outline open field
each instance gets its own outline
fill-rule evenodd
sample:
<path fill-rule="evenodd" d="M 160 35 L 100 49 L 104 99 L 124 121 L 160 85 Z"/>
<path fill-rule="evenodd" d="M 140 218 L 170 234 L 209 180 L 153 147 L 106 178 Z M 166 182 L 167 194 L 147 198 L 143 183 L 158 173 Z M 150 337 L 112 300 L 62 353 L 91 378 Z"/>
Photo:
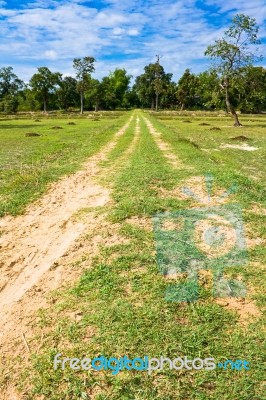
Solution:
<path fill-rule="evenodd" d="M 0 119 L 0 180 L 0 264 L 2 271 L 0 284 L 1 322 L 0 348 L 1 352 L 1 399 L 53 400 L 72 399 L 157 400 L 265 399 L 265 368 L 263 364 L 265 349 L 265 227 L 266 213 L 265 194 L 266 116 L 243 115 L 240 119 L 244 127 L 232 128 L 232 118 L 213 114 L 193 113 L 152 113 L 136 110 L 126 113 L 103 115 L 98 119 L 73 117 Z M 164 274 L 157 263 L 156 250 L 156 231 L 153 227 L 153 217 L 156 213 L 192 211 L 196 208 L 220 205 L 231 208 L 236 204 L 241 207 L 247 253 L 246 262 L 227 266 L 224 271 L 226 278 L 243 282 L 247 288 L 247 296 L 215 298 L 212 291 L 212 270 L 198 269 L 199 284 L 197 301 L 166 301 L 165 293 L 171 284 L 186 283 L 187 273 Z M 145 371 L 122 371 L 115 375 L 108 371 L 53 370 L 53 359 L 58 352 L 64 357 L 134 357 L 203 358 L 213 357 L 218 363 L 228 359 L 249 361 L 251 370 L 193 370 L 164 368 L 149 374 Z M 169 218 L 165 231 L 173 232 L 173 219 Z M 213 180 L 210 192 L 206 186 L 206 177 Z M 25 133 L 37 133 L 42 136 L 25 137 Z"/>

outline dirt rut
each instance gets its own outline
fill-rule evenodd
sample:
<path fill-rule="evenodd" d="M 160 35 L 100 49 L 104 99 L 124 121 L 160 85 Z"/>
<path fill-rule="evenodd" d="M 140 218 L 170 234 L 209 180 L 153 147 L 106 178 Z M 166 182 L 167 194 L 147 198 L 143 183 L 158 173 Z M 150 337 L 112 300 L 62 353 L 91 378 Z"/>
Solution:
<path fill-rule="evenodd" d="M 171 165 L 172 167 L 176 169 L 184 167 L 183 163 L 178 158 L 173 152 L 170 145 L 162 140 L 161 137 L 161 133 L 155 129 L 155 128 L 152 124 L 147 118 L 143 117 L 144 120 L 157 145 Z"/>

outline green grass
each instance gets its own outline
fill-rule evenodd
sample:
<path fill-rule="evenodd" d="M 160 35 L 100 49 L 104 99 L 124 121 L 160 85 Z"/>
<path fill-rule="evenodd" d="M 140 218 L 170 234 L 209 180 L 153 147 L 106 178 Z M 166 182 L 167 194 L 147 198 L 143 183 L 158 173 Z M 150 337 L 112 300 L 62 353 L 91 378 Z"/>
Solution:
<path fill-rule="evenodd" d="M 76 171 L 87 158 L 99 151 L 101 147 L 109 141 L 114 133 L 121 127 L 125 120 L 127 113 L 108 114 L 104 118 L 100 117 L 98 121 L 75 116 L 72 118 L 59 116 L 58 118 L 52 117 L 42 118 L 37 122 L 33 119 L 24 118 L 10 119 L 0 119 L 0 140 L 1 144 L 0 153 L 0 216 L 10 213 L 15 214 L 23 212 L 26 205 L 40 196 L 45 190 L 48 183 L 55 181 L 63 175 Z M 26 137 L 25 133 L 39 133 L 40 137 Z M 76 125 L 67 125 L 73 121 Z M 56 126 L 63 129 L 52 129 Z"/>
<path fill-rule="evenodd" d="M 253 238 L 265 236 L 265 217 L 252 211 L 253 204 L 264 206 L 265 192 L 264 183 L 260 175 L 264 166 L 262 158 L 266 147 L 262 128 L 257 126 L 238 129 L 224 128 L 220 131 L 208 131 L 197 124 L 207 119 L 198 117 L 191 123 L 183 123 L 176 117 L 162 120 L 159 114 L 156 118 L 151 115 L 150 120 L 162 134 L 162 139 L 171 145 L 174 153 L 183 161 L 181 169 L 173 169 L 157 146 L 142 119 L 140 138 L 134 151 L 124 160 L 123 153 L 133 143 L 134 121 L 102 164 L 101 182 L 112 186 L 113 204 L 104 208 L 110 224 L 119 224 L 120 235 L 127 239 L 127 243 L 101 247 L 100 252 L 75 285 L 67 289 L 55 292 L 50 297 L 50 307 L 39 312 L 37 320 L 37 335 L 31 341 L 32 348 L 39 343 L 44 326 L 45 340 L 39 354 L 32 354 L 30 362 L 24 371 L 20 368 L 20 379 L 17 386 L 26 393 L 27 400 L 40 399 L 59 400 L 63 399 L 162 400 L 205 400 L 228 399 L 259 400 L 265 399 L 263 355 L 264 335 L 263 318 L 256 318 L 246 326 L 239 325 L 239 315 L 215 303 L 209 285 L 201 285 L 198 302 L 192 303 L 165 302 L 164 295 L 169 283 L 159 272 L 156 262 L 154 235 L 149 226 L 152 216 L 157 212 L 188 209 L 196 205 L 192 199 L 182 200 L 173 195 L 164 197 L 159 194 L 162 189 L 169 191 L 182 184 L 185 179 L 210 173 L 214 176 L 214 191 L 236 184 L 238 189 L 231 200 L 240 204 L 243 210 L 244 223 L 249 227 L 249 233 Z M 131 358 L 148 356 L 153 357 L 214 357 L 217 362 L 227 359 L 247 359 L 251 365 L 250 371 L 225 371 L 218 369 L 211 371 L 177 371 L 166 369 L 151 374 L 135 371 L 124 371 L 115 376 L 110 372 L 87 372 L 74 371 L 69 368 L 53 370 L 53 358 L 56 353 L 62 353 L 62 357 L 95 357 L 101 355 L 120 358 L 125 355 Z M 226 269 L 228 276 L 241 275 L 248 288 L 255 288 L 255 294 L 249 296 L 255 300 L 262 311 L 265 307 L 265 284 L 260 267 L 255 267 L 252 262 L 265 263 L 265 249 L 259 245 L 249 251 L 249 264 Z M 260 149 L 256 152 L 225 149 L 218 154 L 202 151 L 203 147 L 213 150 L 232 135 L 248 135 Z M 220 117 L 209 117 L 208 122 L 216 126 L 227 125 Z M 253 177 L 242 166 L 243 160 L 257 168 Z M 19 374 L 14 367 L 10 377 L 3 380 L 4 385 Z M 143 220 L 143 226 L 136 226 L 131 220 L 132 216 Z M 74 322 L 70 315 L 77 312 L 80 318 Z M 89 255 L 83 254 L 83 264 L 87 259 L 89 265 Z M 197 142 L 198 148 L 188 141 Z M 18 358 L 18 365 L 24 361 Z"/>

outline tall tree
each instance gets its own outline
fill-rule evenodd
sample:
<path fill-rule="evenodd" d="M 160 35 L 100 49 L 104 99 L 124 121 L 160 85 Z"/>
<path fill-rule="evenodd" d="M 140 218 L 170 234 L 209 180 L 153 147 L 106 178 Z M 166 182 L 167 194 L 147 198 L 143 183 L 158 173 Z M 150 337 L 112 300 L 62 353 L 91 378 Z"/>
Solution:
<path fill-rule="evenodd" d="M 18 99 L 18 94 L 24 87 L 24 82 L 17 77 L 17 75 L 13 72 L 13 68 L 11 66 L 5 67 L 0 69 L 0 109 L 6 112 L 16 112 L 19 104 Z"/>
<path fill-rule="evenodd" d="M 94 107 L 95 112 L 99 112 L 100 104 L 103 104 L 104 100 L 104 90 L 102 82 L 101 83 L 98 79 L 90 78 L 89 83 L 89 85 L 86 92 L 86 99 L 88 99 Z"/>
<path fill-rule="evenodd" d="M 237 81 L 237 86 L 239 102 L 238 106 L 241 111 L 246 112 L 252 112 L 258 113 L 266 109 L 266 69 L 262 67 L 248 67 L 240 71 L 241 79 Z"/>
<path fill-rule="evenodd" d="M 152 64 L 147 65 L 144 69 L 144 73 L 136 78 L 134 87 L 142 104 L 146 106 L 149 101 L 151 104 L 151 109 L 158 108 L 159 104 L 159 95 L 163 93 L 166 90 L 167 86 L 171 81 L 172 77 L 172 73 L 165 73 L 163 66 L 159 65 L 159 61 L 157 58 L 157 62 Z"/>
<path fill-rule="evenodd" d="M 192 73 L 191 73 L 189 69 L 186 69 L 183 75 L 179 80 L 178 83 L 177 94 L 177 98 L 180 104 L 182 110 L 186 107 L 190 107 L 194 105 L 195 105 L 195 99 L 197 91 L 198 81 L 198 80 L 197 76 Z"/>
<path fill-rule="evenodd" d="M 124 69 L 115 69 L 115 71 L 111 72 L 109 75 L 109 89 L 114 95 L 115 100 L 113 106 L 114 108 L 122 106 L 125 95 L 129 87 L 130 79 L 131 81 L 131 76 L 127 75 L 127 71 Z"/>
<path fill-rule="evenodd" d="M 38 68 L 38 73 L 34 74 L 31 79 L 29 83 L 32 88 L 32 89 L 36 94 L 42 101 L 43 102 L 44 112 L 47 112 L 49 94 L 54 91 L 57 85 L 59 85 L 62 75 L 61 73 L 57 72 L 54 73 L 50 71 L 50 69 L 46 67 L 42 67 Z"/>
<path fill-rule="evenodd" d="M 77 81 L 77 89 L 80 95 L 80 113 L 83 114 L 84 110 L 84 95 L 85 91 L 89 88 L 90 82 L 91 73 L 95 71 L 94 62 L 95 64 L 95 59 L 92 57 L 87 56 L 82 59 L 80 58 L 75 58 L 73 61 L 73 67 L 76 72 Z"/>
<path fill-rule="evenodd" d="M 59 87 L 56 93 L 57 101 L 59 107 L 66 110 L 70 107 L 78 107 L 79 103 L 79 95 L 77 91 L 77 80 L 74 78 L 70 76 L 65 76 L 61 81 L 59 85 Z"/>
<path fill-rule="evenodd" d="M 199 108 L 203 108 L 212 109 L 218 108 L 220 109 L 224 106 L 223 93 L 221 93 L 221 89 L 219 85 L 220 80 L 218 74 L 212 70 L 207 71 L 203 71 L 197 75 L 197 90 L 196 92 L 199 97 L 199 102 L 198 104 Z"/>
<path fill-rule="evenodd" d="M 258 31 L 258 27 L 255 19 L 243 14 L 238 14 L 233 18 L 231 26 L 226 30 L 222 39 L 215 41 L 215 44 L 209 45 L 205 53 L 206 56 L 210 57 L 213 62 L 213 69 L 220 75 L 220 86 L 224 92 L 227 109 L 234 119 L 234 126 L 239 126 L 241 125 L 230 97 L 230 90 L 235 79 L 241 68 L 249 66 L 257 59 L 254 53 L 252 53 L 251 48 L 255 45 L 260 43 L 257 37 Z"/>
<path fill-rule="evenodd" d="M 0 69 L 0 98 L 2 98 L 7 95 L 12 95 L 17 94 L 18 90 L 22 89 L 24 85 L 23 81 L 19 79 L 15 73 L 14 74 L 13 69 L 10 65 L 9 67 L 5 67 Z"/>

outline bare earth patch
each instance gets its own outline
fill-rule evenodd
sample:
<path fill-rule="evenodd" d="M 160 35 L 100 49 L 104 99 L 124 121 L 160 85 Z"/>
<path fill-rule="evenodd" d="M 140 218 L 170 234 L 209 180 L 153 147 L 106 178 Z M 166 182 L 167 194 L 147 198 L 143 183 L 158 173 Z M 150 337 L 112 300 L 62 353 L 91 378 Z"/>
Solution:
<path fill-rule="evenodd" d="M 260 311 L 254 302 L 251 300 L 240 298 L 222 298 L 220 299 L 216 299 L 216 303 L 223 307 L 227 308 L 229 310 L 235 311 L 238 313 L 239 317 L 239 323 L 244 326 L 246 326 L 251 320 L 255 318 L 259 318 L 261 316 L 261 312 Z"/>
<path fill-rule="evenodd" d="M 253 151 L 258 150 L 258 148 L 253 146 L 250 146 L 246 143 L 244 143 L 240 145 L 225 144 L 220 146 L 220 148 L 230 148 L 242 150 L 247 151 Z"/>
<path fill-rule="evenodd" d="M 160 193 L 164 198 L 171 197 L 175 197 L 182 200 L 193 199 L 198 206 L 201 205 L 215 206 L 216 205 L 225 204 L 228 200 L 225 190 L 218 190 L 209 194 L 207 190 L 205 178 L 202 176 L 194 176 L 182 182 L 179 187 L 177 187 L 171 190 L 167 190 L 163 188 L 160 188 Z"/>
<path fill-rule="evenodd" d="M 153 228 L 151 219 L 149 218 L 135 216 L 126 219 L 126 222 L 132 224 L 148 231 L 152 231 Z"/>

